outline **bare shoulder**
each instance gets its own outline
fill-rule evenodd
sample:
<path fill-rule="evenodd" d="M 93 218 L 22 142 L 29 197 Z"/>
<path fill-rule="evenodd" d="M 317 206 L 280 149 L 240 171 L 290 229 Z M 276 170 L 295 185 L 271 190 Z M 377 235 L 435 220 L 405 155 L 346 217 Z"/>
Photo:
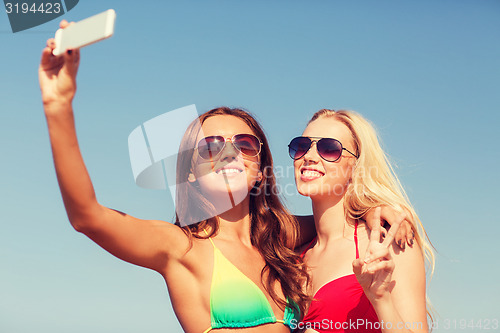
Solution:
<path fill-rule="evenodd" d="M 421 248 L 416 244 L 412 247 L 406 247 L 403 251 L 394 241 L 390 249 L 395 265 L 394 271 L 392 277 L 395 283 L 392 294 L 394 303 L 398 306 L 407 309 L 400 311 L 409 318 L 418 318 L 418 321 L 425 321 L 426 297 L 426 282 L 425 261 Z"/>
<path fill-rule="evenodd" d="M 406 247 L 403 251 L 394 241 L 390 250 L 395 266 L 392 276 L 394 287 L 391 293 L 391 297 L 395 306 L 398 310 L 402 319 L 406 322 L 419 324 L 414 331 L 417 332 L 427 332 L 426 295 L 426 282 L 425 263 L 423 253 L 420 247 L 415 243 L 413 247 Z"/>
<path fill-rule="evenodd" d="M 390 250 L 395 266 L 393 276 L 394 280 L 399 281 L 399 286 L 408 283 L 408 285 L 418 286 L 421 288 L 425 289 L 426 278 L 425 277 L 425 262 L 422 249 L 416 244 L 412 247 L 406 247 L 405 249 L 401 249 L 394 241 L 389 250 Z"/>
<path fill-rule="evenodd" d="M 393 257 L 396 267 L 399 265 L 403 266 L 407 266 L 424 265 L 424 258 L 422 249 L 416 244 L 412 247 L 406 246 L 403 250 L 393 241 L 389 249 Z"/>
<path fill-rule="evenodd" d="M 202 238 L 197 236 L 204 236 L 204 234 L 193 234 L 189 235 L 188 231 L 174 224 L 158 220 L 150 222 L 158 227 L 158 231 L 162 240 L 161 246 L 164 248 L 163 252 L 168 254 L 169 258 L 167 267 L 166 265 L 164 270 L 170 270 L 175 267 L 176 271 L 184 269 L 197 276 L 204 276 L 207 270 L 207 262 L 213 261 L 213 246 L 208 238 Z"/>

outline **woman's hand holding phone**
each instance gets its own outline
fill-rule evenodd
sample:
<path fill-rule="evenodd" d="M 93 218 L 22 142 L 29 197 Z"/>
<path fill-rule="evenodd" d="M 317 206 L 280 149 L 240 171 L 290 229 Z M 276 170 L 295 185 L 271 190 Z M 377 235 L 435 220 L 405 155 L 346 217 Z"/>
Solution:
<path fill-rule="evenodd" d="M 80 57 L 80 53 L 79 49 L 66 51 L 62 56 L 54 56 L 52 52 L 56 47 L 54 38 L 52 38 L 47 41 L 47 46 L 43 49 L 39 70 L 39 79 L 43 102 L 45 110 L 47 116 L 56 111 L 62 107 L 70 106 L 76 92 L 76 77 L 79 65 Z M 64 29 L 74 23 L 69 23 L 64 20 L 60 24 L 60 28 Z"/>

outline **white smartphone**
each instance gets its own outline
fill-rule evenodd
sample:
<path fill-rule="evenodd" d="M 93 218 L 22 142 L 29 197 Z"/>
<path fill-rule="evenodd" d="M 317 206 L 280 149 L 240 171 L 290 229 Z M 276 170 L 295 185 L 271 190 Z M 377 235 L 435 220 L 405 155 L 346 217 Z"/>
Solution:
<path fill-rule="evenodd" d="M 112 36 L 114 32 L 114 27 L 116 16 L 114 9 L 109 9 L 109 10 L 80 21 L 64 29 L 59 29 L 56 31 L 55 38 L 56 48 L 52 51 L 55 56 L 65 53 L 67 49 L 77 49 L 97 42 Z"/>

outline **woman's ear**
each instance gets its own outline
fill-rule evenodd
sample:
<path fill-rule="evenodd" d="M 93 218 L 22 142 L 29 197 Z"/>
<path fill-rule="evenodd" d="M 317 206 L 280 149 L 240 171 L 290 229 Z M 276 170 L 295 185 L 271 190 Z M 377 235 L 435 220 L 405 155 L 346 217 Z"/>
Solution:
<path fill-rule="evenodd" d="M 260 182 L 262 181 L 263 177 L 263 175 L 261 171 L 259 169 L 258 174 L 258 176 L 257 181 Z"/>
<path fill-rule="evenodd" d="M 254 185 L 254 188 L 258 188 L 260 187 L 262 183 L 263 175 L 261 171 L 258 171 L 257 178 L 256 176 L 256 181 Z"/>

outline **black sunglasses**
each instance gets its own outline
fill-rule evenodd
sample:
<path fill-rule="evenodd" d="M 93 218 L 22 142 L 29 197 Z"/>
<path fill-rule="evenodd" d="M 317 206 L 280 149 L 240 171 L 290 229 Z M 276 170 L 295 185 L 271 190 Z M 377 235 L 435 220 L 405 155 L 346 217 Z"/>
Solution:
<path fill-rule="evenodd" d="M 316 143 L 317 150 L 320 157 L 329 162 L 334 162 L 338 160 L 342 155 L 342 151 L 344 150 L 348 152 L 355 157 L 358 158 L 358 156 L 342 146 L 341 142 L 335 139 L 331 138 L 312 137 L 308 137 L 300 136 L 302 137 L 297 137 L 292 140 L 289 145 L 289 154 L 292 159 L 296 160 L 301 158 L 308 152 L 311 147 L 313 142 L 317 142 Z"/>
<path fill-rule="evenodd" d="M 257 156 L 261 151 L 262 143 L 259 138 L 251 134 L 237 134 L 230 138 L 225 138 L 222 136 L 212 136 L 206 137 L 200 140 L 197 145 L 197 150 L 200 157 L 206 160 L 210 160 L 216 158 L 222 151 L 225 147 L 227 141 L 230 141 L 235 148 L 244 155 L 251 157 Z"/>

